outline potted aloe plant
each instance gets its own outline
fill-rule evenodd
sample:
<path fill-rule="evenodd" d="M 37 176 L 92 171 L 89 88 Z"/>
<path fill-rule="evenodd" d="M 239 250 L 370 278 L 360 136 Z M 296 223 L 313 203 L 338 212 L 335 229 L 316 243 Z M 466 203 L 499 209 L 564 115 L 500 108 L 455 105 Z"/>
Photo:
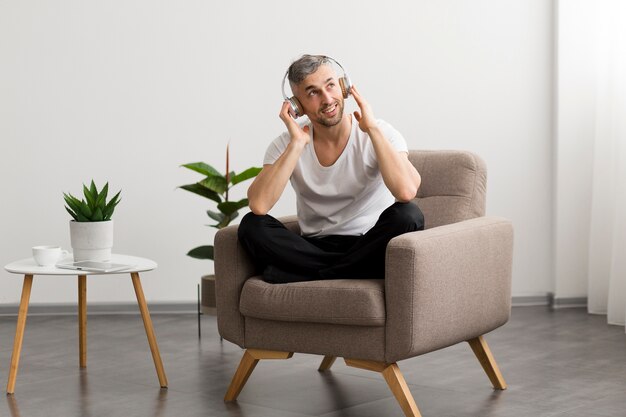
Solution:
<path fill-rule="evenodd" d="M 73 218 L 70 222 L 70 237 L 75 261 L 88 260 L 106 261 L 111 259 L 111 251 L 113 244 L 113 222 L 111 218 L 116 207 L 120 200 L 121 190 L 107 202 L 108 188 L 108 182 L 100 191 L 92 180 L 89 188 L 83 184 L 83 192 L 84 198 L 79 199 L 68 193 L 63 193 L 67 211 Z"/>
<path fill-rule="evenodd" d="M 203 178 L 196 183 L 179 186 L 183 189 L 213 201 L 217 210 L 207 210 L 207 216 L 217 223 L 208 225 L 218 229 L 226 228 L 238 215 L 240 209 L 248 206 L 248 199 L 244 198 L 236 201 L 230 200 L 229 192 L 232 187 L 256 176 L 262 169 L 255 166 L 247 169 L 238 174 L 229 170 L 229 146 L 226 148 L 226 170 L 224 175 L 210 165 L 204 162 L 193 162 L 181 166 L 201 174 Z M 202 279 L 202 300 L 203 312 L 213 314 L 215 313 L 215 275 L 204 275 Z M 198 259 L 214 260 L 213 245 L 203 245 L 190 250 L 186 255 Z"/>

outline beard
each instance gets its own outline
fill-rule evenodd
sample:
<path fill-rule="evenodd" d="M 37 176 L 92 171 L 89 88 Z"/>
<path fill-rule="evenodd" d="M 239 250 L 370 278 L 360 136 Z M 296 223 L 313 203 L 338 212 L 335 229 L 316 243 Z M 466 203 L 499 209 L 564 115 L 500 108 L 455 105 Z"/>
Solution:
<path fill-rule="evenodd" d="M 318 111 L 317 118 L 317 122 L 324 126 L 329 127 L 335 126 L 340 123 L 343 117 L 344 105 L 343 100 L 336 100 L 333 104 L 326 106 Z M 333 116 L 329 116 L 324 113 L 324 111 L 334 106 L 336 106 L 335 114 Z"/>

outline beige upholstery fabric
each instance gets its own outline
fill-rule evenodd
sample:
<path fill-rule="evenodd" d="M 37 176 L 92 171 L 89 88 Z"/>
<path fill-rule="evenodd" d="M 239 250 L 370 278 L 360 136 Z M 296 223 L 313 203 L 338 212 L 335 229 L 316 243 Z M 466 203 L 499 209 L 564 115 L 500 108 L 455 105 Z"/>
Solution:
<path fill-rule="evenodd" d="M 240 295 L 244 284 L 248 278 L 258 275 L 262 271 L 256 271 L 248 255 L 238 242 L 237 235 L 237 225 L 233 225 L 226 228 L 219 230 L 215 237 L 214 248 L 216 284 L 216 300 L 218 329 L 222 337 L 242 347 L 245 347 L 244 336 L 244 318 L 239 311 Z M 295 215 L 280 219 L 284 225 L 297 233 L 299 228 Z"/>
<path fill-rule="evenodd" d="M 268 284 L 258 277 L 250 279 L 245 283 L 241 294 L 240 311 L 244 316 L 277 321 L 340 324 L 362 326 L 383 326 L 385 322 L 385 311 L 384 280 L 331 280 L 300 282 L 283 285 Z"/>
<path fill-rule="evenodd" d="M 246 348 L 253 348 L 282 351 L 336 356 L 346 358 L 355 358 L 373 360 L 381 360 L 385 354 L 385 327 L 354 326 L 268 320 L 263 320 L 246 317 L 245 322 L 245 332 Z"/>
<path fill-rule="evenodd" d="M 386 275 L 387 333 L 385 361 L 391 362 L 425 353 L 482 335 L 508 322 L 510 310 L 510 282 L 512 259 L 513 235 L 511 223 L 505 219 L 490 217 L 482 217 L 418 232 L 408 233 L 394 238 L 388 245 L 386 261 Z"/>
<path fill-rule="evenodd" d="M 394 239 L 388 244 L 385 280 L 344 280 L 274 285 L 267 284 L 254 277 L 259 274 L 237 241 L 237 225 L 217 231 L 215 241 L 215 266 L 219 333 L 226 339 L 242 347 L 318 354 L 390 362 L 394 362 L 480 336 L 504 324 L 509 318 L 513 233 L 511 223 L 502 218 L 485 217 L 486 170 L 484 162 L 473 153 L 456 151 L 411 151 L 408 156 L 423 177 L 416 201 L 424 213 L 427 230 L 405 234 Z M 297 230 L 297 219 L 292 217 L 281 220 L 292 230 Z"/>
<path fill-rule="evenodd" d="M 485 215 L 486 183 L 486 165 L 478 156 L 468 152 L 450 151 L 409 151 L 409 158 L 422 177 L 422 182 L 417 194 L 416 202 L 424 214 L 426 229 L 478 217 Z"/>

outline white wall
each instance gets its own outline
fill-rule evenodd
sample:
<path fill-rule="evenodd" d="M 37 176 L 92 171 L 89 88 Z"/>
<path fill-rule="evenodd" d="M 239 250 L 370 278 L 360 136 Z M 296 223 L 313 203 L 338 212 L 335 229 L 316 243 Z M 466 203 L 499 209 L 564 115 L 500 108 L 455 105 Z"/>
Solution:
<path fill-rule="evenodd" d="M 482 155 L 489 167 L 488 213 L 512 218 L 516 228 L 513 295 L 539 295 L 552 290 L 551 231 L 551 142 L 552 4 L 546 0 L 402 1 L 384 5 L 377 1 L 321 1 L 297 7 L 289 1 L 259 2 L 250 0 L 229 2 L 124 0 L 120 1 L 1 1 L 0 6 L 0 181 L 3 199 L 0 220 L 0 264 L 29 256 L 32 244 L 69 244 L 68 216 L 63 207 L 62 192 L 80 193 L 80 184 L 91 179 L 122 189 L 122 201 L 116 212 L 116 251 L 153 258 L 161 265 L 158 270 L 144 275 L 144 288 L 149 301 L 194 301 L 200 274 L 212 272 L 212 264 L 185 257 L 187 249 L 212 241 L 213 229 L 206 228 L 208 201 L 174 188 L 198 177 L 177 166 L 201 159 L 222 169 L 226 141 L 231 140 L 231 167 L 238 171 L 260 163 L 267 143 L 283 130 L 277 115 L 281 104 L 280 82 L 288 63 L 302 53 L 324 53 L 339 59 L 379 116 L 394 124 L 406 137 L 412 149 L 467 149 Z M 36 278 L 31 302 L 75 302 L 75 281 L 68 278 Z M 132 301 L 130 281 L 119 276 L 90 279 L 88 297 L 91 301 Z M 0 272 L 0 303 L 18 303 L 21 278 Z M 294 197 L 291 190 L 272 212 L 277 216 L 294 212 Z"/>

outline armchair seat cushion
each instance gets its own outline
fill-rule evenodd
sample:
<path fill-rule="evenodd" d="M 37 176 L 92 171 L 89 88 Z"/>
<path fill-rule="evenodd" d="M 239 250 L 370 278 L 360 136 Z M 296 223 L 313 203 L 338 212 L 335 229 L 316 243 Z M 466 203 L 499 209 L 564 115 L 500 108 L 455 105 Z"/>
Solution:
<path fill-rule="evenodd" d="M 282 284 L 271 284 L 264 282 L 259 276 L 247 280 L 243 287 L 240 300 L 240 311 L 243 316 L 276 321 L 319 323 L 364 326 L 384 326 L 386 319 L 384 288 L 384 280 L 362 280 L 348 279 L 313 281 Z"/>

